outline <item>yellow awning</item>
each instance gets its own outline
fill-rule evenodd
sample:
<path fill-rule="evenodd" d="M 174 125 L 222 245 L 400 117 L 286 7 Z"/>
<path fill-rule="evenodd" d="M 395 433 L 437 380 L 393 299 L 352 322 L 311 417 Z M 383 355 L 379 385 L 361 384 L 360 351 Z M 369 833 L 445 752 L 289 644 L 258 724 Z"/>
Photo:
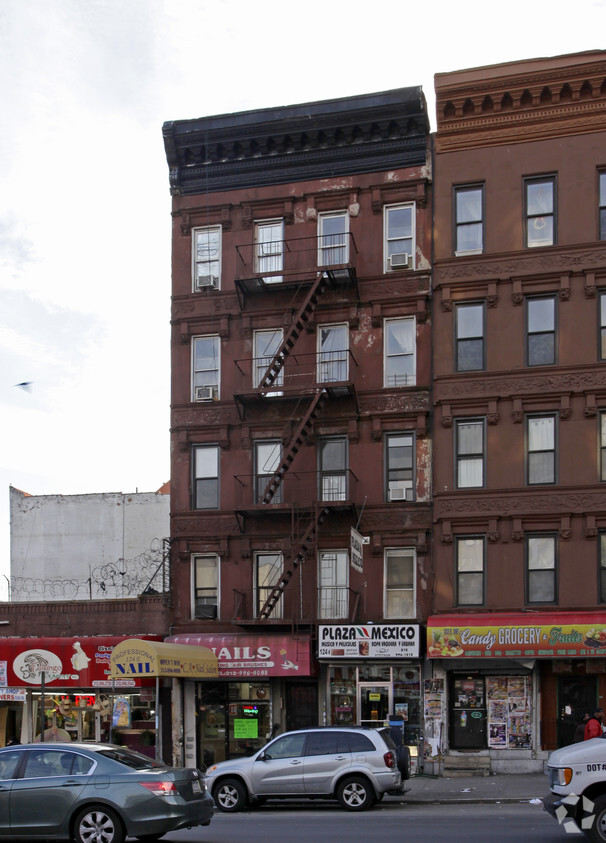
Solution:
<path fill-rule="evenodd" d="M 218 676 L 217 658 L 211 650 L 203 646 L 185 645 L 135 639 L 126 639 L 119 644 L 112 650 L 110 676 L 115 679 L 142 677 L 180 677 L 204 679 L 212 679 Z"/>

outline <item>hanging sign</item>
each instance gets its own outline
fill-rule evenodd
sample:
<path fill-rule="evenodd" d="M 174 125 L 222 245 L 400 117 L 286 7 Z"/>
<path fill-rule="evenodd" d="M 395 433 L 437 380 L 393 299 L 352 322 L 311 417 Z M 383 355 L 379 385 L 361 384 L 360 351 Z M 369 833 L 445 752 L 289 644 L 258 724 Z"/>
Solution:
<path fill-rule="evenodd" d="M 350 549 L 351 568 L 363 574 L 363 545 L 365 542 L 364 537 L 353 528 L 351 528 Z"/>

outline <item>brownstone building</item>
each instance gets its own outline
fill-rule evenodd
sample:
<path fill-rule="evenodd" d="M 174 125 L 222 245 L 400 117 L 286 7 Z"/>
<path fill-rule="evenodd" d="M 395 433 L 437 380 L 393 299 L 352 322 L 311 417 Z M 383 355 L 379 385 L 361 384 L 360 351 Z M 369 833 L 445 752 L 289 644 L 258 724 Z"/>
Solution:
<path fill-rule="evenodd" d="M 447 751 L 446 765 L 460 763 L 493 770 L 540 769 L 548 750 L 571 742 L 577 719 L 605 701 L 606 505 L 606 342 L 606 53 L 597 51 L 546 59 L 536 59 L 436 75 L 437 124 L 434 164 L 435 177 L 433 398 L 434 412 L 434 548 L 433 613 L 428 622 L 428 654 L 433 664 L 434 703 L 446 724 L 428 723 L 427 738 Z"/>
<path fill-rule="evenodd" d="M 420 88 L 406 88 L 378 94 L 169 123 L 163 127 L 173 198 L 171 506 L 172 574 L 176 610 L 172 641 L 210 646 L 218 655 L 220 682 L 186 682 L 172 694 L 175 718 L 183 717 L 184 760 L 201 763 L 251 752 L 275 729 L 309 724 L 382 722 L 396 711 L 405 719 L 407 742 L 416 744 L 422 720 L 420 626 L 430 610 L 431 451 L 429 442 L 431 185 L 426 107 Z"/>

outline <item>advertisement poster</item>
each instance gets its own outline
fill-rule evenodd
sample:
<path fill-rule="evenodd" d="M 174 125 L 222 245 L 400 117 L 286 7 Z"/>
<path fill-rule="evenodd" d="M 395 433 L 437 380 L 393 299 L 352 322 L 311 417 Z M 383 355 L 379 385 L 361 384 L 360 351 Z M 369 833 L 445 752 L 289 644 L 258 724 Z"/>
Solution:
<path fill-rule="evenodd" d="M 509 676 L 505 677 L 486 677 L 486 691 L 488 707 L 489 746 L 496 748 L 529 748 L 531 744 L 531 719 L 530 678 L 525 676 Z"/>
<path fill-rule="evenodd" d="M 130 705 L 128 699 L 124 697 L 117 697 L 114 702 L 114 706 L 112 720 L 112 726 L 130 728 L 131 724 L 131 714 Z"/>
<path fill-rule="evenodd" d="M 413 624 L 404 625 L 396 624 L 367 624 L 363 625 L 319 625 L 318 658 L 322 659 L 399 658 L 416 658 L 419 654 L 419 625 Z"/>

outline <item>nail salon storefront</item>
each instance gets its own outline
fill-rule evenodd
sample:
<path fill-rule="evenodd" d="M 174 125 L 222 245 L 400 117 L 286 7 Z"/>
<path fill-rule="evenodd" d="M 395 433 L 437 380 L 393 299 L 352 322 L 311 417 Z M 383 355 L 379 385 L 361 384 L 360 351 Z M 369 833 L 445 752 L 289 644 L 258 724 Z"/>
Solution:
<path fill-rule="evenodd" d="M 425 686 L 425 725 L 426 759 L 431 762 L 448 755 L 475 753 L 486 758 L 487 769 L 493 772 L 522 772 L 541 771 L 549 751 L 572 742 L 576 726 L 585 711 L 606 705 L 606 615 L 602 613 L 541 611 L 530 613 L 451 614 L 429 617 L 427 651 L 433 667 L 432 676 Z"/>

